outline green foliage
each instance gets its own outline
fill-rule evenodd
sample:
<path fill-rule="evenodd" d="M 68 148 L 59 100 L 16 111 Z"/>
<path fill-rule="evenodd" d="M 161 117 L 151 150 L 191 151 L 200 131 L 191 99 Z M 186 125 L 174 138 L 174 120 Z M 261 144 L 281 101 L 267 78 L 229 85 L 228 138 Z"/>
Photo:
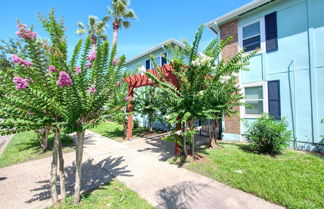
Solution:
<path fill-rule="evenodd" d="M 136 19 L 137 18 L 135 13 L 134 10 L 128 8 L 129 4 L 130 4 L 129 1 L 125 0 L 113 0 L 111 8 L 108 8 L 108 12 L 111 18 L 112 17 L 114 20 L 114 29 L 117 28 L 123 27 L 127 29 L 128 28 L 131 26 L 131 22 L 128 20 L 132 19 Z"/>
<path fill-rule="evenodd" d="M 108 16 L 103 17 L 100 21 L 98 21 L 98 17 L 94 16 L 89 16 L 88 19 L 88 23 L 87 28 L 82 22 L 78 22 L 78 28 L 79 28 L 76 32 L 77 34 L 82 35 L 87 34 L 95 39 L 98 37 L 104 40 L 107 40 L 107 36 L 105 33 L 107 21 L 108 21 L 110 17 Z"/>
<path fill-rule="evenodd" d="M 273 119 L 270 115 L 265 114 L 254 122 L 250 125 L 246 124 L 248 130 L 244 135 L 251 144 L 251 148 L 256 151 L 261 153 L 274 154 L 280 153 L 282 151 L 288 146 L 291 138 L 291 131 L 287 130 L 288 124 L 285 119 L 277 120 Z"/>
<path fill-rule="evenodd" d="M 200 174 L 227 184 L 233 187 L 258 196 L 266 200 L 283 206 L 287 208 L 303 209 L 307 208 L 312 209 L 324 208 L 324 200 L 323 202 L 324 192 L 323 188 L 324 164 L 324 159 L 316 155 L 298 151 L 288 150 L 281 155 L 277 156 L 261 155 L 249 151 L 248 145 L 238 144 L 234 144 L 220 143 L 222 149 L 207 149 L 203 160 L 194 162 L 187 165 L 189 169 Z"/>
<path fill-rule="evenodd" d="M 15 133 L 28 130 L 36 130 L 47 125 L 52 125 L 53 128 L 57 127 L 62 128 L 68 132 L 72 132 L 82 130 L 95 125 L 101 120 L 101 116 L 105 110 L 104 106 L 113 96 L 117 87 L 116 83 L 120 79 L 121 75 L 120 71 L 125 61 L 125 56 L 118 57 L 118 64 L 113 64 L 113 59 L 117 59 L 116 55 L 117 49 L 115 45 L 111 50 L 108 42 L 99 37 L 95 46 L 91 46 L 91 37 L 88 36 L 85 41 L 80 40 L 74 49 L 70 60 L 67 54 L 68 50 L 63 19 L 57 21 L 53 9 L 48 16 L 39 16 L 41 22 L 43 27 L 49 34 L 50 40 L 48 44 L 38 38 L 23 39 L 26 50 L 26 58 L 34 65 L 28 68 L 15 63 L 12 68 L 5 71 L 1 70 L 0 75 L 3 79 L 3 83 L 0 88 L 0 118 L 5 119 L 0 122 L 1 134 Z M 15 75 L 29 80 L 29 84 L 27 88 L 17 90 L 13 82 Z M 59 75 L 62 71 L 66 72 L 72 81 L 72 85 L 60 86 L 57 83 L 59 79 Z M 91 67 L 87 66 L 88 58 L 91 48 L 97 52 Z M 49 66 L 54 66 L 58 72 L 49 72 Z M 75 69 L 79 64 L 81 72 L 77 73 Z M 91 87 L 95 87 L 95 92 L 88 92 Z"/>
<path fill-rule="evenodd" d="M 248 61 L 256 52 L 246 54 L 242 51 L 238 52 L 233 58 L 226 60 L 219 58 L 220 53 L 225 46 L 230 43 L 231 39 L 223 40 L 215 40 L 210 43 L 205 50 L 200 54 L 198 50 L 203 31 L 203 26 L 200 26 L 197 32 L 194 40 L 192 46 L 185 41 L 186 50 L 180 48 L 178 52 L 173 52 L 174 56 L 172 62 L 173 73 L 178 77 L 178 85 L 175 86 L 169 83 L 160 70 L 158 66 L 154 65 L 158 72 L 158 77 L 150 73 L 145 74 L 157 84 L 157 86 L 169 97 L 164 102 L 167 107 L 168 117 L 168 121 L 173 124 L 179 122 L 183 124 L 183 129 L 185 132 L 194 130 L 193 124 L 196 119 L 220 119 L 225 114 L 228 116 L 238 113 L 232 107 L 243 105 L 240 101 L 242 97 L 240 90 L 237 84 L 237 74 L 242 70 L 247 70 Z M 184 57 L 190 58 L 187 66 Z M 193 140 L 191 137 L 189 141 Z"/>

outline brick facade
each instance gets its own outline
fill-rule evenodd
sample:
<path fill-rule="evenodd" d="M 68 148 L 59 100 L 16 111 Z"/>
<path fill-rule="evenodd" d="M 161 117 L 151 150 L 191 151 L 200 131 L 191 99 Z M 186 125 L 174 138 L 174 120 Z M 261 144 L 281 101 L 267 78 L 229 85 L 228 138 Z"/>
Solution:
<path fill-rule="evenodd" d="M 220 35 L 221 39 L 225 40 L 226 39 L 230 36 L 234 37 L 233 38 L 230 44 L 226 46 L 225 47 L 222 52 L 222 58 L 226 60 L 230 59 L 233 56 L 238 52 L 238 33 L 237 20 L 235 20 L 225 24 L 220 27 Z M 230 116 L 232 117 L 225 117 L 224 124 L 225 122 L 225 133 L 238 134 L 240 134 L 240 117 L 235 115 Z M 240 110 L 239 106 L 233 108 L 239 112 Z"/>

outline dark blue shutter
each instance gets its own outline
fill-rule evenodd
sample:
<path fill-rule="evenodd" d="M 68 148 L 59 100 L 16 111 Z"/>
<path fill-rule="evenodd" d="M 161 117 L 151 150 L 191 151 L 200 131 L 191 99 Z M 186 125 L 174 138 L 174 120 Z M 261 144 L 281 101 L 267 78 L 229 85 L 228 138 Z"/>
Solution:
<path fill-rule="evenodd" d="M 167 53 L 164 53 L 161 57 L 161 66 L 164 66 L 162 65 L 167 64 Z"/>
<path fill-rule="evenodd" d="M 150 60 L 146 60 L 146 69 L 150 69 Z"/>
<path fill-rule="evenodd" d="M 265 27 L 266 45 L 266 51 L 269 52 L 275 51 L 278 50 L 277 30 L 277 13 L 275 12 L 272 13 L 265 16 Z"/>
<path fill-rule="evenodd" d="M 277 120 L 280 120 L 281 118 L 280 98 L 280 82 L 279 80 L 275 80 L 273 81 L 268 81 L 268 99 L 269 115 L 270 115 Z"/>

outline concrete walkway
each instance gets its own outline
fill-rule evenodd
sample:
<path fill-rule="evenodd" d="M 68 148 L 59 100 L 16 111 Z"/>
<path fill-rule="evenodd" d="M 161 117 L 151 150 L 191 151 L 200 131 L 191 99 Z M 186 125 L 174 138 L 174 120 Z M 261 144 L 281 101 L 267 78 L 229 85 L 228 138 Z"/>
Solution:
<path fill-rule="evenodd" d="M 150 203 L 157 208 L 179 209 L 196 208 L 208 209 L 221 208 L 251 208 L 255 209 L 270 208 L 282 208 L 264 200 L 236 189 L 231 188 L 223 184 L 163 161 L 170 153 L 172 146 L 159 142 L 155 139 L 136 139 L 130 142 L 120 143 L 106 138 L 92 132 L 87 131 L 86 138 L 83 175 L 84 173 L 84 190 L 92 189 L 111 180 L 114 177 L 136 192 Z M 42 208 L 51 205 L 48 181 L 50 168 L 50 158 L 47 158 L 0 169 L 0 208 Z M 70 153 L 65 155 L 67 182 L 67 189 L 73 193 L 73 185 L 74 167 L 73 165 L 74 153 Z M 162 152 L 158 152 L 158 145 L 166 146 Z"/>

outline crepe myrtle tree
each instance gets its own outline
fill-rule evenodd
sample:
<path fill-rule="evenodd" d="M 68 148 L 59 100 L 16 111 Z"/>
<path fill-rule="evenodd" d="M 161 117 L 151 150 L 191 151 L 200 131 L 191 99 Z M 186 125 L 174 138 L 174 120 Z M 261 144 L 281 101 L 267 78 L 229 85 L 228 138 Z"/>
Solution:
<path fill-rule="evenodd" d="M 110 54 L 109 43 L 99 38 L 94 49 L 91 45 L 91 36 L 84 41 L 80 39 L 74 49 L 70 60 L 67 55 L 67 44 L 63 20 L 56 20 L 53 9 L 48 16 L 38 16 L 45 30 L 49 33 L 50 43 L 45 46 L 39 40 L 36 33 L 25 25 L 19 23 L 17 35 L 26 41 L 28 57 L 21 57 L 12 54 L 12 61 L 16 65 L 7 71 L 0 71 L 3 82 L 0 88 L 0 118 L 4 119 L 0 124 L 1 134 L 6 134 L 29 130 L 37 130 L 42 127 L 50 126 L 55 135 L 50 185 L 52 198 L 54 203 L 58 201 L 58 197 L 56 189 L 57 162 L 59 161 L 60 180 L 62 199 L 65 195 L 64 166 L 60 137 L 60 133 L 63 129 L 68 133 L 77 132 L 76 147 L 76 165 L 75 202 L 80 202 L 81 174 L 81 167 L 85 129 L 99 122 L 106 102 L 111 99 L 116 88 L 116 81 L 120 75 L 119 71 L 125 61 L 125 57 L 116 58 L 116 47 L 112 48 Z"/>
<path fill-rule="evenodd" d="M 203 26 L 200 26 L 195 36 L 192 46 L 185 42 L 186 46 L 186 50 L 182 50 L 182 52 L 177 52 L 171 63 L 174 70 L 173 73 L 178 77 L 178 88 L 167 82 L 160 70 L 158 66 L 154 66 L 158 69 L 158 76 L 148 73 L 145 74 L 155 82 L 158 87 L 169 95 L 169 99 L 164 101 L 168 103 L 168 120 L 170 124 L 181 123 L 181 130 L 176 130 L 165 140 L 171 140 L 176 142 L 181 145 L 181 151 L 185 158 L 189 155 L 187 145 L 191 145 L 191 154 L 195 157 L 195 141 L 194 136 L 196 132 L 194 125 L 196 119 L 220 119 L 224 113 L 228 116 L 237 112 L 232 108 L 241 104 L 242 95 L 237 84 L 237 74 L 242 70 L 247 70 L 248 61 L 256 53 L 245 54 L 243 50 L 239 52 L 229 60 L 220 59 L 219 56 L 223 48 L 230 43 L 231 39 L 223 40 L 213 40 L 201 54 L 198 50 L 203 31 Z M 185 60 L 186 55 L 189 59 L 187 67 Z"/>
<path fill-rule="evenodd" d="M 129 102 L 128 91 L 128 84 L 123 80 L 131 74 L 128 72 L 124 72 L 122 76 L 120 78 L 117 83 L 117 87 L 114 91 L 114 96 L 107 104 L 107 108 L 104 114 L 106 119 L 110 119 L 120 124 L 122 124 L 123 128 L 123 138 L 125 139 L 127 136 L 128 119 L 128 115 L 130 114 L 127 107 Z"/>
<path fill-rule="evenodd" d="M 51 165 L 51 176 L 50 183 L 52 199 L 54 203 L 58 201 L 58 195 L 56 189 L 57 170 L 59 170 L 61 193 L 61 197 L 65 198 L 65 187 L 64 164 L 60 135 L 61 131 L 66 125 L 65 115 L 67 115 L 62 98 L 62 95 L 67 94 L 66 89 L 62 88 L 58 85 L 60 78 L 58 78 L 59 72 L 57 69 L 66 69 L 67 62 L 57 59 L 58 55 L 64 55 L 59 53 L 60 47 L 65 44 L 61 37 L 62 28 L 55 22 L 53 10 L 50 15 L 50 19 L 43 19 L 42 23 L 45 29 L 49 31 L 56 31 L 56 36 L 51 38 L 56 40 L 51 46 L 52 53 L 44 46 L 43 41 L 38 38 L 36 32 L 32 31 L 32 26 L 29 30 L 26 25 L 19 23 L 17 34 L 25 44 L 26 53 L 19 52 L 16 54 L 12 54 L 12 66 L 6 69 L 1 69 L 0 74 L 2 81 L 0 89 L 0 116 L 3 120 L 0 123 L 0 131 L 2 135 L 31 130 L 38 130 L 44 127 L 49 127 L 54 133 L 53 157 Z M 55 63 L 56 67 L 55 70 L 52 68 Z"/>

